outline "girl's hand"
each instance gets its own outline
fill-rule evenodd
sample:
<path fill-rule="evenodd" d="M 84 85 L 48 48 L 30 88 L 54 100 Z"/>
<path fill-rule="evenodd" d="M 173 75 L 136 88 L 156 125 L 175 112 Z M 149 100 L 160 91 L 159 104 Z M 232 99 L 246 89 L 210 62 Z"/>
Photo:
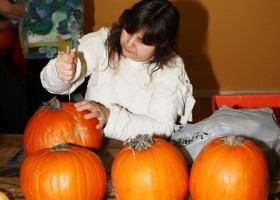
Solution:
<path fill-rule="evenodd" d="M 75 104 L 77 111 L 89 110 L 91 112 L 85 115 L 84 114 L 85 119 L 96 118 L 99 120 L 99 124 L 95 127 L 98 129 L 101 129 L 108 121 L 109 116 L 110 114 L 110 110 L 104 106 L 98 103 L 91 101 L 84 100 Z"/>
<path fill-rule="evenodd" d="M 57 73 L 59 78 L 64 81 L 70 81 L 74 78 L 76 69 L 76 55 L 74 52 L 70 52 L 68 53 L 62 53 L 58 54 L 57 59 L 55 64 Z"/>

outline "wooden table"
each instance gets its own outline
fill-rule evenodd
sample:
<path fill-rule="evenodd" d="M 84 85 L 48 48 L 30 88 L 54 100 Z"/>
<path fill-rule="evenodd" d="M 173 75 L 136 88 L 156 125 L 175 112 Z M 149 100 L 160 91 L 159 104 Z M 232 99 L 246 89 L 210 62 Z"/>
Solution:
<path fill-rule="evenodd" d="M 26 156 L 24 153 L 20 156 L 16 162 L 11 166 L 9 165 L 9 161 L 22 147 L 22 134 L 0 134 L 0 191 L 3 191 L 8 194 L 8 197 L 12 200 L 23 200 L 24 198 L 19 185 L 19 175 L 20 167 L 22 163 Z M 115 199 L 111 180 L 110 176 L 111 170 L 111 166 L 115 156 L 123 146 L 121 141 L 110 139 L 104 138 L 103 145 L 102 149 L 98 153 L 105 166 L 107 174 L 108 179 L 107 183 L 107 187 L 105 199 L 107 200 L 111 200 Z M 280 192 L 280 161 L 278 164 L 279 168 L 278 169 L 273 176 L 271 180 L 271 185 L 270 192 L 275 193 Z"/>

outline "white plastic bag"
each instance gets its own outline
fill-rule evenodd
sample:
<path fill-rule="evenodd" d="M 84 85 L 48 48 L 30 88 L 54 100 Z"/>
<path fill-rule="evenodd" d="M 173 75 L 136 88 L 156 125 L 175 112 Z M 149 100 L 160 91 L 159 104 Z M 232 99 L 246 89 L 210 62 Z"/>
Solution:
<path fill-rule="evenodd" d="M 202 149 L 208 142 L 217 137 L 228 135 L 238 135 L 251 140 L 257 144 L 265 153 L 269 162 L 275 161 L 275 152 L 280 158 L 280 129 L 277 123 L 272 109 L 268 108 L 246 109 L 235 109 L 223 106 L 209 117 L 195 124 L 190 124 L 177 127 L 177 128 L 171 138 L 171 142 L 179 146 L 189 165 L 191 165 Z"/>

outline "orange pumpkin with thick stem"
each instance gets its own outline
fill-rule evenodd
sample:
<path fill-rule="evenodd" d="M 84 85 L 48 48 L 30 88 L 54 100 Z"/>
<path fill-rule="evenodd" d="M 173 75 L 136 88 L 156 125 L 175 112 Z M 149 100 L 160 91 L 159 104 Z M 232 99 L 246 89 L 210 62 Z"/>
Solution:
<path fill-rule="evenodd" d="M 269 192 L 269 171 L 267 161 L 265 156 L 261 149 L 253 142 L 247 139 L 241 137 L 231 136 L 223 136 L 215 139 L 209 142 L 203 149 L 193 163 L 190 173 L 190 182 L 189 189 L 192 200 L 245 200 L 249 199 L 256 200 L 267 200 Z"/>
<path fill-rule="evenodd" d="M 129 141 L 129 145 L 127 145 L 117 154 L 112 166 L 111 176 L 115 194 L 117 199 L 124 200 L 132 200 L 136 199 L 141 200 L 169 200 L 173 199 L 180 200 L 184 200 L 188 190 L 188 171 L 186 163 L 180 151 L 174 146 L 165 140 L 158 138 L 151 139 L 146 135 L 141 135 Z"/>
<path fill-rule="evenodd" d="M 96 126 L 98 123 L 98 119 L 94 118 L 90 119 L 85 119 L 84 116 L 88 111 L 77 112 L 73 102 L 64 102 L 60 103 L 57 98 L 53 98 L 48 102 L 40 109 L 30 118 L 24 131 L 23 140 L 23 145 L 25 153 L 28 155 L 38 150 L 45 148 L 49 148 L 61 143 L 72 144 L 92 149 L 100 149 L 102 143 L 103 137 L 103 133 L 101 129 L 97 129 Z"/>
<path fill-rule="evenodd" d="M 103 164 L 99 157 L 93 152 L 85 148 L 72 146 L 65 144 L 61 144 L 52 148 L 48 148 L 37 151 L 28 156 L 23 163 L 20 170 L 20 186 L 24 195 L 27 200 L 57 200 L 61 199 L 74 200 L 102 200 L 105 194 L 106 188 L 106 172 Z"/>

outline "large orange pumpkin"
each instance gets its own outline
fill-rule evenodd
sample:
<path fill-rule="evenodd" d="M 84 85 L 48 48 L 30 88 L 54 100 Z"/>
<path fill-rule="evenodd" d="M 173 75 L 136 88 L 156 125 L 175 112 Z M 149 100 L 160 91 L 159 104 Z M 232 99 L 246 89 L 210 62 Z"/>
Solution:
<path fill-rule="evenodd" d="M 268 165 L 264 154 L 260 148 L 253 142 L 247 139 L 241 137 L 231 136 L 223 136 L 215 139 L 209 142 L 200 153 L 193 163 L 190 173 L 190 184 L 189 189 L 192 200 L 250 200 L 248 199 L 257 200 L 267 200 L 269 189 L 269 178 Z"/>
<path fill-rule="evenodd" d="M 23 163 L 20 170 L 20 186 L 24 195 L 27 200 L 64 200 L 62 199 L 71 200 L 102 200 L 105 194 L 106 188 L 106 173 L 102 162 L 98 156 L 93 152 L 85 148 L 79 147 L 72 147 L 69 145 L 61 144 L 54 147 L 40 150 L 33 153 L 26 158 Z"/>
<path fill-rule="evenodd" d="M 103 133 L 101 129 L 96 129 L 96 125 L 98 124 L 98 119 L 94 118 L 90 119 L 85 119 L 84 116 L 88 111 L 77 112 L 73 102 L 64 102 L 60 103 L 56 98 L 53 98 L 34 114 L 28 122 L 26 127 L 24 131 L 23 140 L 24 151 L 28 155 L 38 150 L 45 148 L 49 148 L 61 143 L 73 144 L 79 146 L 95 149 L 99 149 L 101 146 L 103 138 Z"/>
<path fill-rule="evenodd" d="M 130 145 L 126 145 L 117 155 L 113 162 L 111 174 L 116 199 L 125 200 L 170 200 L 172 199 L 181 200 L 185 199 L 188 189 L 188 171 L 187 166 L 183 157 L 179 150 L 174 146 L 165 140 L 158 138 L 150 139 L 152 138 L 142 140 L 143 138 L 147 138 L 149 136 L 145 135 L 143 136 L 137 136 L 137 138 L 130 141 Z M 148 146 L 144 145 L 148 144 Z"/>

